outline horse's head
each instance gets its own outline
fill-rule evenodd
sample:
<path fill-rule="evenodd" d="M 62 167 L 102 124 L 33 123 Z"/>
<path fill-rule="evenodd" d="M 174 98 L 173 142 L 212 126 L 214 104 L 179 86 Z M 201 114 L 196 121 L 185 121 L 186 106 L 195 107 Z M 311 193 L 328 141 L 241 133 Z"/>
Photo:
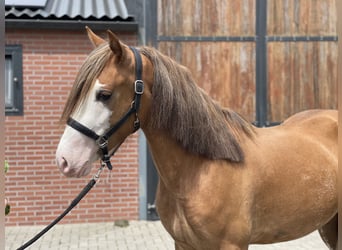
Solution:
<path fill-rule="evenodd" d="M 69 177 L 73 176 L 80 177 L 86 175 L 90 172 L 93 163 L 105 154 L 104 149 L 100 149 L 100 144 L 108 143 L 105 150 L 108 150 L 108 156 L 112 153 L 121 145 L 125 138 L 135 131 L 138 119 L 143 126 L 145 120 L 145 114 L 150 104 L 148 100 L 151 93 L 149 83 L 153 81 L 148 77 L 153 77 L 151 63 L 144 57 L 142 57 L 141 67 L 143 68 L 144 94 L 141 94 L 141 86 L 136 86 L 137 69 L 136 58 L 132 50 L 121 42 L 112 32 L 108 31 L 109 42 L 107 42 L 93 33 L 88 27 L 87 29 L 89 38 L 95 47 L 81 67 L 69 96 L 61 119 L 68 122 L 57 149 L 56 156 L 57 163 L 62 173 Z M 136 107 L 137 100 L 140 104 L 140 107 Z M 114 131 L 107 133 L 110 130 L 116 130 Z M 97 136 L 101 137 L 97 140 Z"/>

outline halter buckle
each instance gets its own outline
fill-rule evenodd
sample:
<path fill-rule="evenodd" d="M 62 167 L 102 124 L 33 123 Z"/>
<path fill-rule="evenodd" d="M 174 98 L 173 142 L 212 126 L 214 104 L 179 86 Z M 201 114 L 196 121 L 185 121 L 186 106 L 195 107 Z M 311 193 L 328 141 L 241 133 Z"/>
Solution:
<path fill-rule="evenodd" d="M 136 80 L 134 83 L 134 89 L 136 94 L 138 95 L 142 95 L 144 91 L 144 85 L 142 80 Z"/>

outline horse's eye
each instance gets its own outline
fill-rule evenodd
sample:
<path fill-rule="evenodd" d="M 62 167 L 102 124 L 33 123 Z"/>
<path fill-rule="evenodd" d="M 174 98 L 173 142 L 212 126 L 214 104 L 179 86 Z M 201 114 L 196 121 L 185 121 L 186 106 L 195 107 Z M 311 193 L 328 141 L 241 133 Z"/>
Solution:
<path fill-rule="evenodd" d="M 111 93 L 106 91 L 99 91 L 96 96 L 96 100 L 99 101 L 108 101 L 110 99 L 111 95 Z"/>

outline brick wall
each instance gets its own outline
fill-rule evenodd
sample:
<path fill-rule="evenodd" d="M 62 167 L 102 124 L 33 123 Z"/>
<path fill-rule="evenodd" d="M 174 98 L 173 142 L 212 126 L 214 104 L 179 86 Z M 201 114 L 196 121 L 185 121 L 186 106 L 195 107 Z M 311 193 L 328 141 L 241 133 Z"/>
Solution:
<path fill-rule="evenodd" d="M 62 212 L 88 182 L 91 177 L 96 171 L 95 166 L 90 176 L 79 179 L 70 179 L 63 176 L 59 171 L 55 162 L 55 152 L 64 127 L 58 123 L 69 91 L 72 85 L 78 69 L 92 48 L 85 31 L 64 31 L 24 30 L 7 30 L 6 35 L 6 44 L 21 44 L 23 49 L 23 72 L 24 116 L 8 116 L 5 120 L 5 158 L 9 161 L 10 168 L 5 178 L 5 196 L 9 199 L 11 206 L 11 213 L 6 218 L 6 226 L 15 225 L 25 225 L 48 224 Z M 113 221 L 117 219 L 138 219 L 138 138 L 136 134 L 128 138 L 117 153 L 112 161 L 114 168 L 110 174 L 108 170 L 103 171 L 100 180 L 92 190 L 70 214 L 63 219 L 61 223 L 71 223 Z M 118 33 L 119 37 L 129 45 L 137 45 L 137 37 L 135 33 Z"/>

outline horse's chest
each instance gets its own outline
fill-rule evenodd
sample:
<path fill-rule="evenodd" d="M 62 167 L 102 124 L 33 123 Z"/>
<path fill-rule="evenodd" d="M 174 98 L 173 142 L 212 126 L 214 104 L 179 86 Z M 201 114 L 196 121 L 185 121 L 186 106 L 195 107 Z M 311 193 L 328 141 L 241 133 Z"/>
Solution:
<path fill-rule="evenodd" d="M 186 192 L 180 192 L 176 195 L 168 190 L 162 181 L 158 187 L 157 202 L 157 208 L 162 222 L 167 230 L 177 242 L 185 242 L 195 249 L 218 249 L 223 236 L 233 228 L 240 232 L 248 231 L 248 213 L 243 213 L 248 211 L 248 204 L 243 197 L 245 197 L 234 184 L 234 182 L 227 182 L 225 178 L 215 175 L 216 178 L 209 178 L 210 176 L 205 180 L 197 182 L 193 189 L 189 188 Z M 239 233 L 236 233 L 234 237 L 240 237 Z M 236 207 L 234 204 L 240 204 Z"/>
<path fill-rule="evenodd" d="M 185 242 L 192 246 L 196 246 L 196 249 L 202 249 L 203 245 L 208 244 L 213 238 L 212 232 L 208 232 L 205 225 L 205 221 L 209 219 L 194 212 L 190 212 L 184 204 L 179 203 L 175 202 L 171 207 L 169 206 L 166 211 L 161 212 L 160 216 L 163 223 L 165 227 L 175 240 L 179 242 Z M 167 209 L 161 206 L 159 210 Z"/>
<path fill-rule="evenodd" d="M 184 242 L 195 249 L 218 249 L 220 240 L 227 226 L 227 221 L 234 221 L 229 219 L 229 216 L 237 213 L 225 213 L 229 211 L 234 212 L 228 208 L 223 209 L 225 203 L 218 203 L 214 204 L 208 199 L 203 200 L 201 195 L 192 195 L 190 199 L 183 200 L 174 198 L 172 195 L 163 193 L 157 200 L 158 211 L 162 222 L 166 229 L 177 242 Z"/>

